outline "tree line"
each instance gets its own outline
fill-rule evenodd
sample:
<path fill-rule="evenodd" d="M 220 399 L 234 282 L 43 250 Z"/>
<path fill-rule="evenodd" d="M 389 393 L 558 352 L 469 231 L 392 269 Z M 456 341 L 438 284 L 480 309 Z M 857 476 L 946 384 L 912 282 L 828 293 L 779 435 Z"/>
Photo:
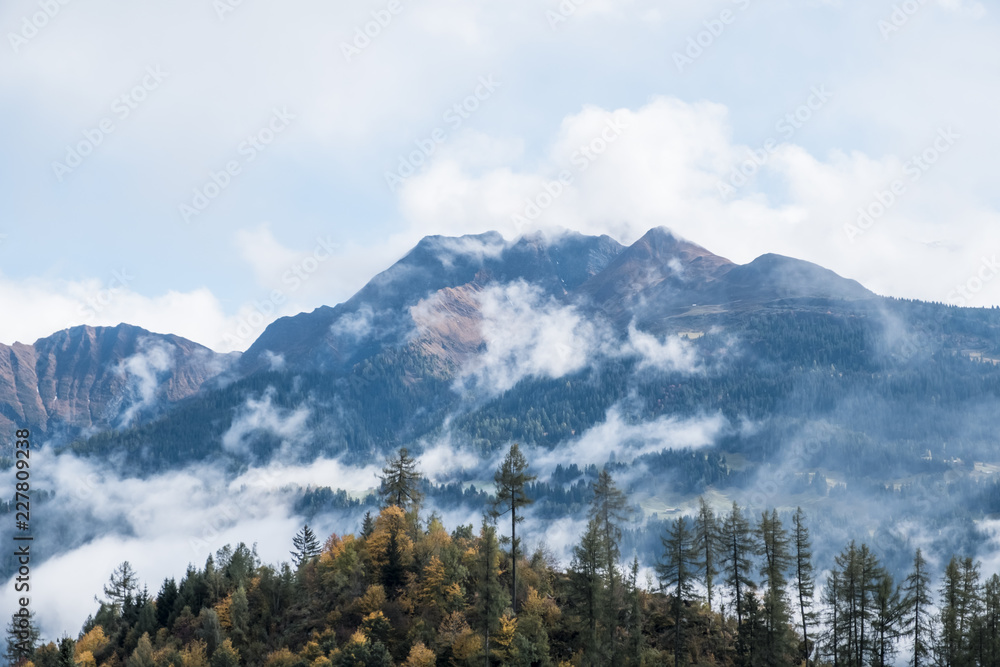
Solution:
<path fill-rule="evenodd" d="M 870 547 L 852 542 L 835 558 L 824 581 L 817 582 L 806 515 L 800 508 L 786 518 L 773 508 L 755 517 L 736 504 L 720 513 L 702 498 L 694 515 L 675 517 L 661 537 L 661 556 L 644 577 L 637 556 L 626 561 L 622 553 L 623 530 L 636 513 L 607 467 L 591 483 L 586 525 L 565 569 L 544 548 L 524 549 L 523 523 L 535 477 L 517 444 L 511 446 L 494 476 L 495 493 L 477 531 L 469 524 L 447 531 L 438 515 L 423 516 L 422 476 L 405 448 L 389 456 L 382 471 L 377 515 L 367 514 L 357 535 L 330 535 L 323 543 L 308 525 L 293 538 L 289 564 L 263 565 L 254 546 L 225 547 L 209 557 L 202 569 L 190 566 L 181 581 L 169 577 L 153 596 L 127 561 L 113 570 L 97 610 L 77 636 L 43 643 L 33 619 L 26 641 L 18 618 L 9 623 L 6 658 L 17 667 L 316 667 L 467 665 L 569 667 L 722 665 L 736 667 L 881 667 L 892 664 L 905 647 L 912 666 L 976 667 L 1000 664 L 1000 577 L 994 574 L 985 583 L 973 558 L 952 558 L 935 592 L 925 556 L 917 549 L 910 574 L 897 584 Z"/>

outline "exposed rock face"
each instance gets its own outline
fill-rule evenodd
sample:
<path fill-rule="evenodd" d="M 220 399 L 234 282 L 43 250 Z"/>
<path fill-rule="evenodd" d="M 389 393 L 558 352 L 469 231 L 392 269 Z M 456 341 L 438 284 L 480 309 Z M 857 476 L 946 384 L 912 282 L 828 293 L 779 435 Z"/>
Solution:
<path fill-rule="evenodd" d="M 206 381 L 220 374 L 232 361 L 231 355 L 221 355 L 191 341 L 172 335 L 155 334 L 134 326 L 122 324 L 115 327 L 75 327 L 38 340 L 32 345 L 17 343 L 11 346 L 0 345 L 0 431 L 6 433 L 16 428 L 29 426 L 51 435 L 89 430 L 121 427 L 141 417 L 159 413 L 166 406 L 196 393 Z"/>

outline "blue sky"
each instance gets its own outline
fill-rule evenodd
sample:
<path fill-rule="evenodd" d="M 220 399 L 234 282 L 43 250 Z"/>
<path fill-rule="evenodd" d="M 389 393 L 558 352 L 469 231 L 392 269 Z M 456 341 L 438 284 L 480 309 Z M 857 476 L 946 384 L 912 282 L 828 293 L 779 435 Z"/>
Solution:
<path fill-rule="evenodd" d="M 133 4 L 96 1 L 9 0 L 0 6 L 0 201 L 0 343 L 29 342 L 70 325 L 132 323 L 157 331 L 178 333 L 219 350 L 245 349 L 272 318 L 342 301 L 426 234 L 462 234 L 497 229 L 509 238 L 534 229 L 606 233 L 629 243 L 651 226 L 664 225 L 736 262 L 774 251 L 820 263 L 885 294 L 980 306 L 1000 304 L 1000 280 L 993 282 L 1000 237 L 996 172 L 999 51 L 996 12 L 976 0 L 838 2 L 834 0 L 720 0 L 685 2 L 634 0 L 369 0 L 346 3 L 187 0 Z"/>

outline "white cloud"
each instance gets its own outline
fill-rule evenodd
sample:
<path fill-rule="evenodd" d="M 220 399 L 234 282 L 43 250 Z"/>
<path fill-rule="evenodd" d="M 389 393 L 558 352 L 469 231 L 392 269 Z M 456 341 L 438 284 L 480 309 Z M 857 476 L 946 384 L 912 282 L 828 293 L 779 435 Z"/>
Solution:
<path fill-rule="evenodd" d="M 160 379 L 159 375 L 171 369 L 174 362 L 175 347 L 159 344 L 149 344 L 144 340 L 139 342 L 140 352 L 122 361 L 118 371 L 124 375 L 130 383 L 130 387 L 136 395 L 136 399 L 126 408 L 119 421 L 120 427 L 128 426 L 136 415 L 142 410 L 153 405 Z"/>
<path fill-rule="evenodd" d="M 225 451 L 232 454 L 244 455 L 249 452 L 248 438 L 259 432 L 269 434 L 280 439 L 282 449 L 307 442 L 312 436 L 306 427 L 310 414 L 310 408 L 303 406 L 292 410 L 273 405 L 273 391 L 268 390 L 261 399 L 248 398 L 246 402 L 237 412 L 230 427 L 222 436 L 222 446 Z"/>

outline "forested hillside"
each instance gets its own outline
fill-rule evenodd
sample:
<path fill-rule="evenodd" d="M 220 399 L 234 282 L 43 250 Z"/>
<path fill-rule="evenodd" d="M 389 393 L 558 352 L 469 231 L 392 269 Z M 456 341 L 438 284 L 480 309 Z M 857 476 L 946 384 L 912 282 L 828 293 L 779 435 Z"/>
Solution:
<path fill-rule="evenodd" d="M 423 516 L 419 471 L 406 449 L 389 458 L 383 471 L 378 515 L 368 515 L 359 534 L 330 535 L 322 545 L 307 525 L 290 545 L 291 563 L 263 564 L 252 546 L 225 547 L 177 580 L 169 577 L 153 595 L 127 561 L 113 570 L 98 609 L 77 636 L 41 642 L 30 624 L 15 617 L 8 626 L 8 659 L 21 667 L 306 667 L 471 665 L 621 665 L 890 666 L 904 649 L 913 665 L 988 666 L 1000 662 L 1000 576 L 986 578 L 972 558 L 952 558 L 942 572 L 934 572 L 918 548 L 907 576 L 896 582 L 870 546 L 852 540 L 831 563 L 814 561 L 807 517 L 800 508 L 788 516 L 771 509 L 754 518 L 737 505 L 717 514 L 703 499 L 696 515 L 676 518 L 662 531 L 657 566 L 642 573 L 637 559 L 622 552 L 622 528 L 633 509 L 607 469 L 588 488 L 588 522 L 568 568 L 560 568 L 542 548 L 526 554 L 522 524 L 533 474 L 516 444 L 495 472 L 496 494 L 481 524 L 446 528 L 436 515 Z"/>

